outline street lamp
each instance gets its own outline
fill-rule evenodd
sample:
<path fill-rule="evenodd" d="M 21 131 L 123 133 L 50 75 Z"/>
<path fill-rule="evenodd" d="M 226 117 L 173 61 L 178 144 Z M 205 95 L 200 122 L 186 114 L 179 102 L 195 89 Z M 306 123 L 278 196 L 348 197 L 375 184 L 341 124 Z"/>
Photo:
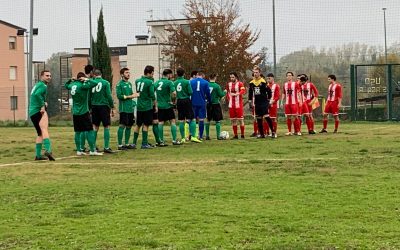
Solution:
<path fill-rule="evenodd" d="M 384 31 L 385 47 L 385 61 L 386 65 L 388 63 L 387 58 L 387 43 L 386 28 L 386 8 L 382 8 L 383 12 L 384 22 Z"/>
<path fill-rule="evenodd" d="M 276 32 L 275 15 L 275 0 L 272 0 L 272 4 L 273 18 L 273 57 L 274 73 L 275 77 L 277 77 L 276 62 Z"/>

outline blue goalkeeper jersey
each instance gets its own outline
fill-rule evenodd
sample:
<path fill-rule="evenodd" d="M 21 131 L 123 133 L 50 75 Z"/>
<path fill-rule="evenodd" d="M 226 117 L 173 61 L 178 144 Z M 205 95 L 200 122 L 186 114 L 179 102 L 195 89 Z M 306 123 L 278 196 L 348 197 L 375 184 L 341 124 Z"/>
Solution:
<path fill-rule="evenodd" d="M 191 88 L 192 86 L 193 93 L 191 97 L 193 107 L 194 106 L 202 106 L 206 105 L 206 98 L 211 104 L 211 96 L 209 86 L 209 82 L 202 78 L 197 78 L 190 80 Z"/>

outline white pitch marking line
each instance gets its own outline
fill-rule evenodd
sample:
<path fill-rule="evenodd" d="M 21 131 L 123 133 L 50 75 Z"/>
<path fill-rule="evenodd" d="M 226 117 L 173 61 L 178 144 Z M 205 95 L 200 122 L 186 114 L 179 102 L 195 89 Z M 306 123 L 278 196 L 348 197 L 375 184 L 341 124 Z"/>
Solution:
<path fill-rule="evenodd" d="M 347 159 L 364 159 L 367 157 L 357 156 L 354 157 L 329 157 L 325 158 L 321 157 L 301 158 L 274 158 L 258 159 L 250 160 L 252 159 L 247 159 L 231 160 L 227 159 L 202 161 L 201 162 L 197 161 L 170 161 L 156 162 L 152 163 L 140 161 L 132 162 L 111 162 L 113 163 L 96 162 L 46 162 L 52 165 L 72 165 L 76 164 L 81 165 L 123 165 L 121 166 L 128 165 L 151 165 L 158 164 L 156 165 L 163 164 L 193 164 L 200 165 L 198 164 L 217 163 L 226 161 L 232 163 L 251 163 L 252 161 L 256 162 L 279 161 L 315 161 Z M 0 167 L 15 166 L 26 164 L 31 164 L 34 162 L 20 162 L 18 163 L 1 164 Z M 370 156 L 366 158 L 377 159 L 392 158 L 397 156 L 381 156 Z M 77 156 L 72 156 L 68 157 L 57 158 L 58 160 L 65 159 L 77 158 Z"/>

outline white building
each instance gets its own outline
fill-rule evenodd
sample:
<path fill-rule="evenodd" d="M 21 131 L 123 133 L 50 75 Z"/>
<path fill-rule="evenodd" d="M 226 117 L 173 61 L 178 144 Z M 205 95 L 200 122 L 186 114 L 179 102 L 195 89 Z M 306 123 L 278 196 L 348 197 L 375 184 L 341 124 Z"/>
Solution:
<path fill-rule="evenodd" d="M 175 19 L 171 20 L 157 20 L 147 21 L 147 26 L 149 26 L 149 31 L 150 35 L 140 35 L 136 36 L 136 44 L 127 44 L 127 65 L 130 70 L 132 79 L 136 79 L 143 75 L 143 71 L 146 65 L 151 65 L 155 67 L 155 78 L 159 78 L 161 75 L 163 70 L 167 68 L 173 68 L 173 57 L 165 55 L 164 50 L 170 47 L 168 39 L 169 33 L 168 35 L 167 27 L 171 25 L 174 26 L 180 25 L 187 29 L 189 28 L 189 20 L 185 19 Z"/>

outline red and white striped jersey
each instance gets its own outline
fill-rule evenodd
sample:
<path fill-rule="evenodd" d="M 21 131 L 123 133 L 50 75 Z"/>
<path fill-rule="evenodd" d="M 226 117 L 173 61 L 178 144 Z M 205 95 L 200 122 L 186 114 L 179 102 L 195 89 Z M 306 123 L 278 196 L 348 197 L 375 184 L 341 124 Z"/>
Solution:
<path fill-rule="evenodd" d="M 274 103 L 277 103 L 279 101 L 280 97 L 280 86 L 274 82 L 270 85 L 270 86 L 272 94 L 271 100 L 274 100 Z"/>
<path fill-rule="evenodd" d="M 311 82 L 306 82 L 305 84 L 301 85 L 302 92 L 302 96 L 303 100 L 304 101 L 308 103 L 312 100 L 315 98 L 313 97 L 318 97 L 318 91 L 314 84 Z"/>
<path fill-rule="evenodd" d="M 229 82 L 226 89 L 229 102 L 228 105 L 229 108 L 242 108 L 243 106 L 243 96 L 246 92 L 243 82 L 238 81 L 236 82 Z M 233 93 L 238 93 L 240 94 L 236 96 L 232 96 Z"/>
<path fill-rule="evenodd" d="M 293 104 L 297 104 L 299 103 L 298 94 L 301 90 L 301 89 L 300 85 L 296 82 L 290 81 L 292 82 L 286 82 L 284 85 L 284 93 L 286 101 L 286 104 L 292 105 Z"/>
<path fill-rule="evenodd" d="M 335 82 L 334 82 L 330 84 L 328 88 L 328 96 L 327 101 L 338 101 L 338 99 L 342 99 L 342 88 L 340 84 Z"/>

